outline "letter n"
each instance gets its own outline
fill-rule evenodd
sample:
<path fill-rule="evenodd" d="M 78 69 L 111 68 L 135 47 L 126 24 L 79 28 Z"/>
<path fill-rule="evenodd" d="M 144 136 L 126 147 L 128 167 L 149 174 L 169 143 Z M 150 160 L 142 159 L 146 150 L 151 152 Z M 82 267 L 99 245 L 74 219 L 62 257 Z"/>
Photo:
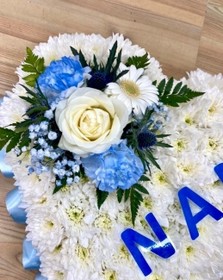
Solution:
<path fill-rule="evenodd" d="M 148 223 L 151 227 L 153 231 L 156 235 L 160 242 L 157 243 L 149 238 L 141 234 L 134 230 L 129 228 L 122 232 L 121 237 L 123 241 L 144 275 L 144 276 L 148 276 L 152 271 L 149 265 L 146 261 L 139 249 L 139 245 L 145 248 L 163 258 L 168 258 L 174 254 L 175 250 L 173 246 L 167 237 L 165 233 L 152 213 L 149 213 L 145 218 Z"/>
<path fill-rule="evenodd" d="M 179 198 L 183 213 L 184 213 L 185 219 L 186 220 L 190 235 L 192 240 L 195 240 L 199 235 L 196 225 L 199 222 L 208 215 L 209 215 L 213 218 L 218 221 L 219 220 L 223 217 L 223 213 L 203 198 L 189 188 L 187 187 L 183 187 L 178 193 Z M 188 198 L 201 208 L 201 211 L 200 211 L 193 216 L 192 213 L 189 203 Z"/>

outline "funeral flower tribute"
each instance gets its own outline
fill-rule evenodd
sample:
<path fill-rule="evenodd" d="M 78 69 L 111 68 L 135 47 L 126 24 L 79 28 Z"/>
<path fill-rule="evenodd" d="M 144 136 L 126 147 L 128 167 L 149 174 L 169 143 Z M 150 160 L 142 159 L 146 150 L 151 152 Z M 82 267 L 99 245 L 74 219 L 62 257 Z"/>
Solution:
<path fill-rule="evenodd" d="M 212 197 L 208 200 L 221 210 L 222 193 L 218 177 L 213 171 L 214 166 L 222 162 L 223 132 L 222 128 L 223 90 L 223 76 L 212 76 L 199 70 L 190 74 L 189 79 L 175 80 L 164 75 L 158 62 L 143 49 L 118 34 L 105 38 L 99 35 L 65 34 L 57 37 L 50 37 L 48 43 L 41 43 L 32 50 L 28 47 L 26 57 L 17 71 L 20 80 L 2 101 L 0 112 L 0 148 L 6 150 L 6 161 L 12 168 L 21 197 L 20 207 L 26 211 L 27 237 L 36 249 L 41 262 L 40 271 L 45 279 L 106 279 L 217 279 L 223 275 L 219 247 L 222 242 L 219 233 L 222 228 L 222 223 L 207 219 L 198 224 L 201 240 L 191 241 L 177 197 L 178 190 L 184 186 L 191 187 L 203 197 Z M 144 217 L 149 212 L 153 212 L 167 235 L 173 237 L 176 253 L 167 260 L 153 255 L 149 250 L 141 248 L 144 256 L 153 268 L 154 274 L 143 275 L 133 258 L 121 239 L 121 233 L 127 228 L 133 228 L 148 237 L 148 226 Z"/>

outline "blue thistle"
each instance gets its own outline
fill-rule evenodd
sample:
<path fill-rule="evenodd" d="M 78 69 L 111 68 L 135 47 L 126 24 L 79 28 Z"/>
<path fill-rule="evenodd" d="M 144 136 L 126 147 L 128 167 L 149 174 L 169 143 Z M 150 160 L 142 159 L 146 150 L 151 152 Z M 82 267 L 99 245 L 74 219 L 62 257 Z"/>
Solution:
<path fill-rule="evenodd" d="M 112 81 L 111 77 L 105 73 L 100 71 L 97 71 L 90 74 L 92 75 L 91 77 L 88 81 L 87 84 L 89 87 L 94 88 L 99 90 L 103 90 L 106 86 L 108 83 Z"/>
<path fill-rule="evenodd" d="M 138 134 L 137 139 L 138 143 L 138 147 L 142 150 L 142 149 L 146 149 L 151 147 L 155 145 L 157 142 L 156 135 L 147 129 L 144 129 L 143 131 Z"/>

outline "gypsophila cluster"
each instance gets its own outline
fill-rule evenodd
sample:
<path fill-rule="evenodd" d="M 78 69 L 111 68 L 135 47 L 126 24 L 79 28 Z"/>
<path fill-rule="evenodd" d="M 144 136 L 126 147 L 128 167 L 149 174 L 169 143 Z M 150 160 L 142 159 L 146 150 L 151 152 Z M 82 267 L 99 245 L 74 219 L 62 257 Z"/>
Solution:
<path fill-rule="evenodd" d="M 55 162 L 53 169 L 52 168 L 53 174 L 55 174 L 57 178 L 56 182 L 56 186 L 59 187 L 66 184 L 67 186 L 71 186 L 74 183 L 78 183 L 80 180 L 79 172 L 80 170 L 80 163 L 81 165 L 80 159 L 76 156 L 74 154 L 72 159 L 69 159 L 65 156 L 63 156 Z M 62 182 L 65 181 L 65 184 Z"/>
<path fill-rule="evenodd" d="M 81 161 L 79 157 L 74 154 L 69 155 L 69 160 L 65 152 L 61 149 L 53 146 L 53 141 L 58 138 L 58 134 L 50 129 L 51 125 L 50 121 L 44 121 L 37 125 L 33 124 L 29 126 L 29 137 L 32 141 L 33 147 L 30 151 L 31 159 L 31 163 L 28 167 L 28 173 L 30 174 L 34 172 L 38 175 L 44 172 L 52 171 L 56 178 L 55 182 L 56 188 L 67 185 L 70 186 L 74 183 L 79 182 L 80 178 L 79 174 Z M 49 111 L 51 117 L 51 110 L 48 110 L 47 115 Z"/>

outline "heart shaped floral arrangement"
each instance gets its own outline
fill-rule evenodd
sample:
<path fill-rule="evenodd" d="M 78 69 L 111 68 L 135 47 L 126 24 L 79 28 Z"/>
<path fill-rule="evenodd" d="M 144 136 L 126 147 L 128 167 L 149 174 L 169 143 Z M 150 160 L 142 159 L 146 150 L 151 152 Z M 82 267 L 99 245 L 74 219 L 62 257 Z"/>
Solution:
<path fill-rule="evenodd" d="M 17 71 L 19 81 L 3 100 L 0 111 L 0 149 L 6 149 L 6 161 L 12 168 L 21 198 L 20 207 L 26 210 L 27 238 L 35 249 L 40 260 L 39 268 L 43 279 L 113 280 L 142 279 L 160 280 L 175 279 L 191 280 L 204 279 L 218 280 L 223 276 L 222 259 L 223 238 L 222 207 L 223 190 L 221 180 L 223 156 L 223 79 L 221 75 L 212 76 L 199 70 L 190 73 L 188 77 L 178 81 L 173 78 L 168 79 L 162 72 L 159 63 L 144 50 L 118 33 L 106 39 L 99 35 L 66 34 L 51 38 L 47 43 L 41 43 L 32 50 L 27 47 L 27 56 Z"/>

